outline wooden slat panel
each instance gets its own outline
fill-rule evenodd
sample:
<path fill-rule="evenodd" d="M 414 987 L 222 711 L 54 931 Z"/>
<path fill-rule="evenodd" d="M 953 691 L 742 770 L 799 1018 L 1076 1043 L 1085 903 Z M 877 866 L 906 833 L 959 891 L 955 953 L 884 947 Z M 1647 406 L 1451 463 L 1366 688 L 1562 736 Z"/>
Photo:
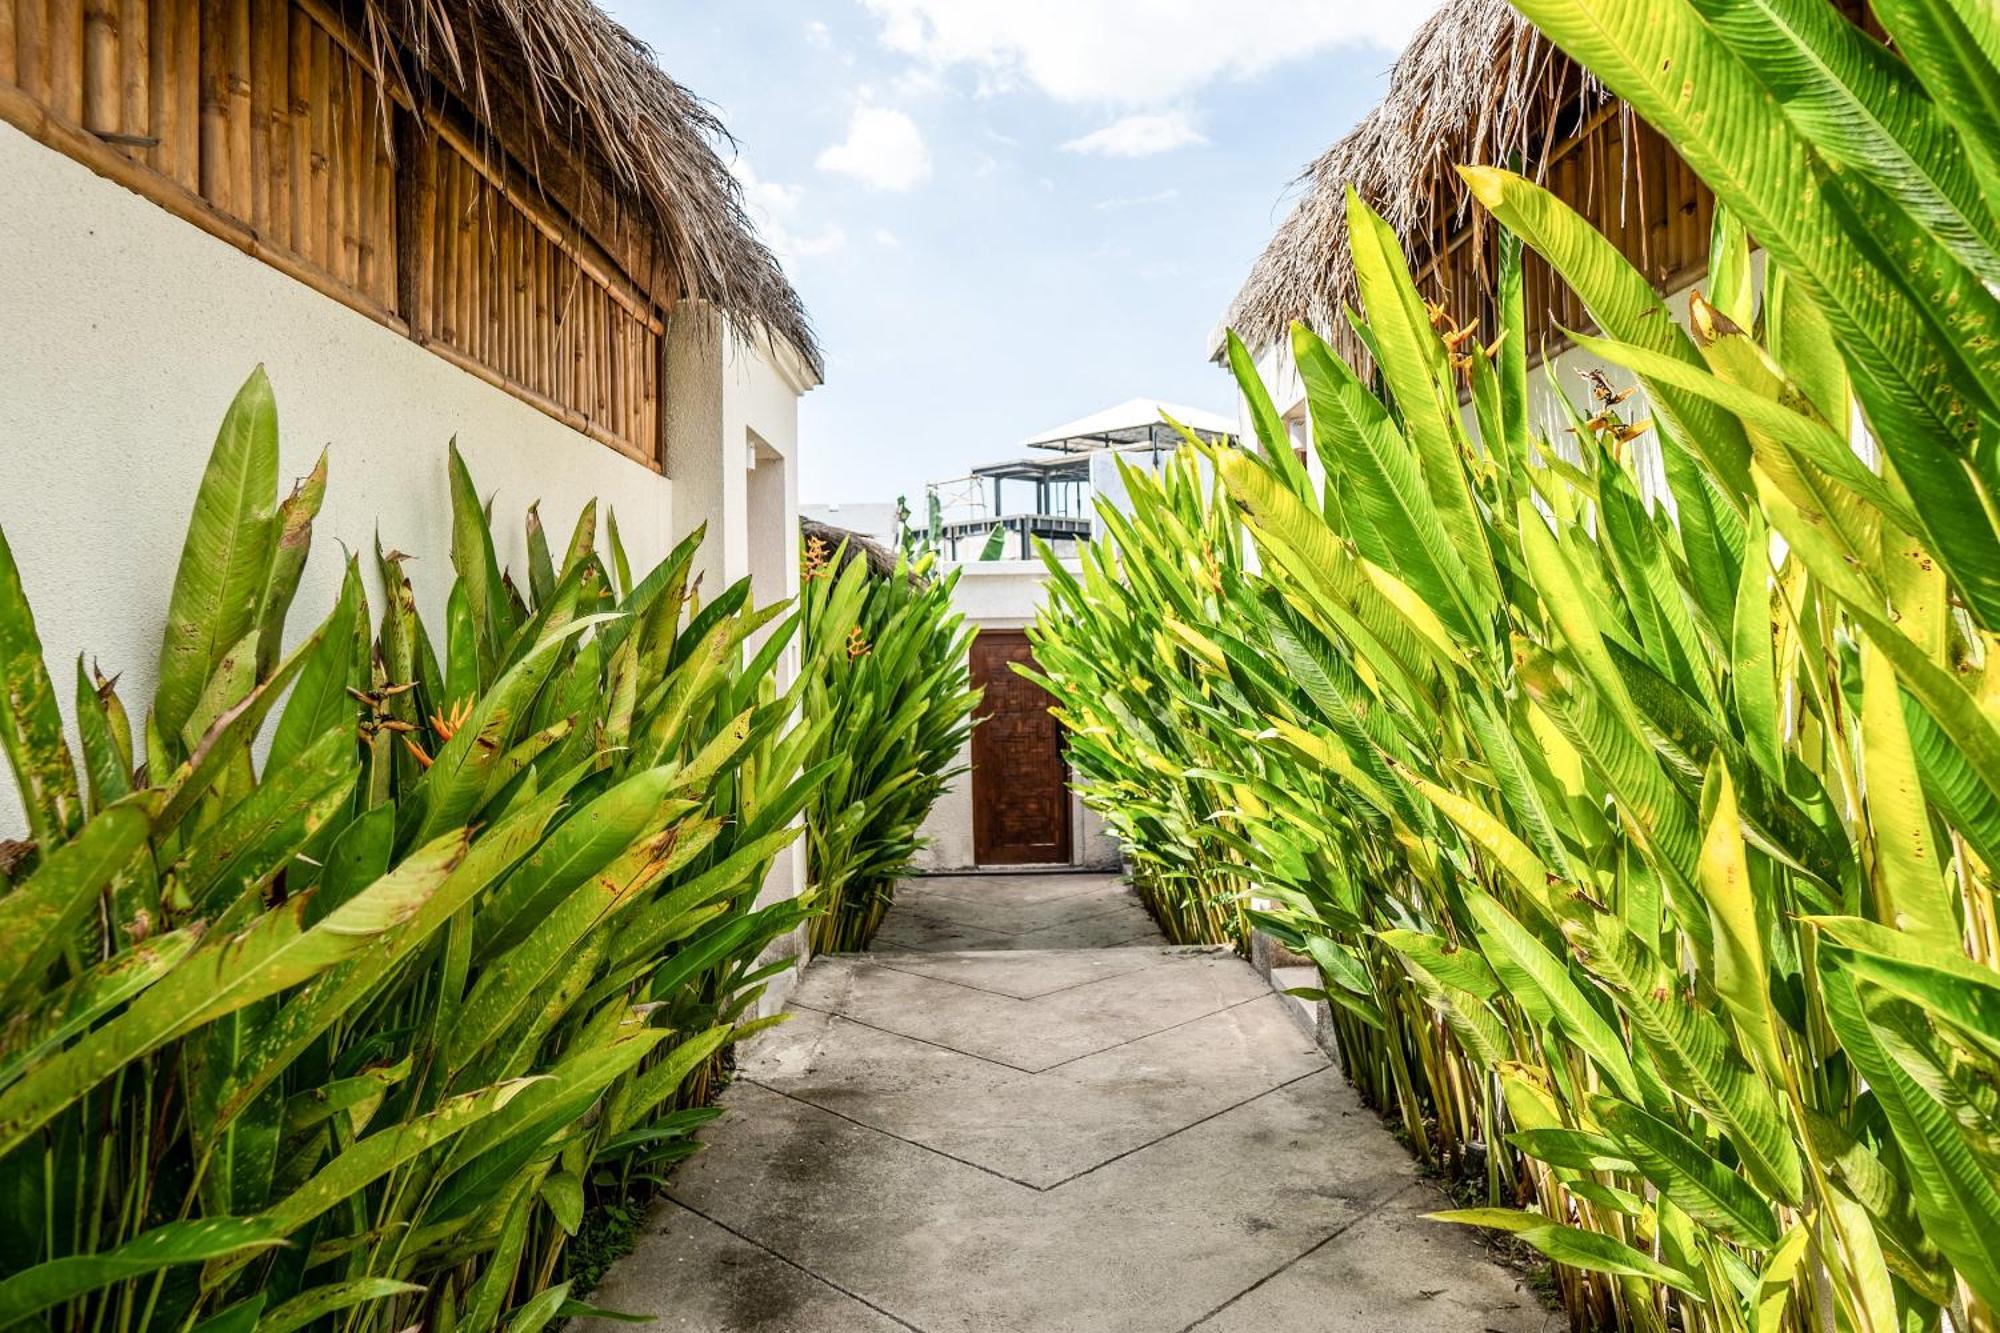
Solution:
<path fill-rule="evenodd" d="M 154 133 L 151 121 L 151 10 L 148 0 L 121 0 L 119 11 L 119 73 L 120 121 L 123 132 L 133 140 L 125 146 L 126 155 L 141 159 L 146 151 L 143 140 Z"/>
<path fill-rule="evenodd" d="M 0 0 L 0 82 L 18 85 L 17 45 L 19 38 L 19 19 L 16 0 Z"/>
<path fill-rule="evenodd" d="M 83 18 L 81 123 L 94 133 L 116 135 L 123 131 L 123 104 L 120 94 L 119 25 L 118 0 L 83 0 Z"/>
<path fill-rule="evenodd" d="M 630 255 L 653 267 L 659 258 L 653 238 L 590 182 L 582 182 L 589 219 L 566 216 L 504 155 L 439 112 L 391 106 L 368 61 L 372 58 L 335 12 L 311 0 L 0 0 L 0 110 L 44 140 L 277 268 L 433 346 L 450 360 L 649 466 L 657 467 L 663 325 L 659 304 L 635 276 Z"/>
<path fill-rule="evenodd" d="M 50 0 L 16 0 L 14 35 L 16 47 L 16 85 L 37 105 L 50 106 L 47 54 Z"/>
<path fill-rule="evenodd" d="M 51 0 L 48 10 L 49 17 L 46 56 L 51 112 L 73 123 L 82 123 L 84 95 L 84 43 L 82 6 L 75 0 Z"/>

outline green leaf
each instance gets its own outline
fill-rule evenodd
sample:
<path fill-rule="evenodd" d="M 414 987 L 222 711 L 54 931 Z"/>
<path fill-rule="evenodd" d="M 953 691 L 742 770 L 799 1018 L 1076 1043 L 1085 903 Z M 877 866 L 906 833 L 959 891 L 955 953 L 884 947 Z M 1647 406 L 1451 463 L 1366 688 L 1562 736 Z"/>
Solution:
<path fill-rule="evenodd" d="M 0 1095 L 0 1155 L 5 1153 L 116 1070 L 200 1026 L 299 983 L 353 955 L 372 948 L 380 936 L 408 919 L 422 904 L 424 894 L 392 879 L 379 882 L 308 929 L 303 927 L 304 897 L 265 912 L 238 934 L 222 939 L 217 931 L 181 965 L 135 999 L 125 1012 L 31 1071 Z"/>
<path fill-rule="evenodd" d="M 1497 963 L 1504 959 L 1505 967 L 1495 967 L 1505 985 L 1519 997 L 1528 986 L 1552 1015 L 1555 1023 L 1595 1062 L 1613 1084 L 1634 1100 L 1640 1095 L 1636 1076 L 1618 1031 L 1597 1011 L 1571 977 L 1566 964 L 1542 945 L 1492 897 L 1471 890 L 1466 895 L 1466 904 L 1479 927 L 1488 958 Z"/>
<path fill-rule="evenodd" d="M 503 586 L 488 520 L 455 438 L 448 445 L 448 469 L 452 510 L 451 561 L 465 590 L 465 601 L 477 630 L 480 680 L 495 680 L 500 671 L 499 651 L 513 630 L 513 617 Z"/>
<path fill-rule="evenodd" d="M 572 1283 L 564 1282 L 545 1288 L 538 1292 L 514 1311 L 505 1326 L 506 1333 L 538 1333 L 556 1316 L 567 1298 Z"/>
<path fill-rule="evenodd" d="M 1884 0 L 1874 11 L 1953 131 L 1980 183 L 1989 219 L 2000 219 L 2000 90 L 2000 24 L 1982 0 Z"/>
<path fill-rule="evenodd" d="M 153 710 L 163 735 L 178 738 L 193 715 L 211 676 L 231 649 L 249 637 L 256 644 L 259 614 L 270 577 L 277 534 L 274 513 L 278 465 L 278 427 L 275 401 L 261 365 L 238 392 L 221 425 L 198 491 L 169 606 Z"/>
<path fill-rule="evenodd" d="M 1682 0 L 1522 0 L 1520 8 L 1557 46 L 1593 72 L 1664 136 L 1805 292 L 1837 332 L 1864 410 L 1926 524 L 1931 548 L 1955 577 L 1982 624 L 2000 624 L 2000 551 L 1983 478 L 1965 464 L 1966 442 L 1981 410 L 1992 410 L 1994 376 L 2000 373 L 2000 303 L 1921 226 L 1853 174 L 1830 174 L 1748 69 Z"/>
<path fill-rule="evenodd" d="M 1956 943 L 1941 948 L 1938 941 L 1855 918 L 1811 917 L 1805 919 L 1842 947 L 1841 964 L 1855 976 L 1956 1027 L 2000 1057 L 2000 972 L 1966 958 Z"/>
<path fill-rule="evenodd" d="M 1833 949 L 1822 955 L 1821 976 L 1828 1020 L 1881 1107 L 1903 1159 L 1905 1180 L 1927 1235 L 1953 1263 L 1963 1280 L 1987 1302 L 2000 1302 L 2000 1232 L 1990 1222 L 2000 1215 L 2000 1186 L 1982 1166 L 1950 1108 L 1932 1090 L 1947 1085 L 1924 1042 L 1911 1034 L 1922 1021 L 1898 1000 L 1903 1013 L 1871 1003 Z"/>
<path fill-rule="evenodd" d="M 293 1333 L 325 1315 L 366 1303 L 402 1295 L 419 1295 L 428 1291 L 423 1285 L 382 1277 L 367 1277 L 313 1288 L 303 1292 L 264 1314 L 257 1322 L 257 1333 Z"/>
<path fill-rule="evenodd" d="M 1343 479 L 1342 507 L 1355 518 L 1355 536 L 1365 557 L 1399 575 L 1449 624 L 1460 641 L 1477 642 L 1481 634 L 1473 611 L 1471 579 L 1429 494 L 1417 459 L 1398 432 L 1388 411 L 1322 341 L 1302 325 L 1293 325 L 1294 358 L 1308 392 L 1314 429 L 1322 454 Z"/>
<path fill-rule="evenodd" d="M 68 1256 L 19 1271 L 0 1281 L 0 1328 L 11 1325 L 37 1312 L 121 1281 L 177 1265 L 264 1250 L 282 1242 L 279 1233 L 262 1220 L 221 1217 L 177 1221 L 158 1226 L 114 1248 L 99 1253 Z"/>
<path fill-rule="evenodd" d="M 1545 1127 L 1518 1131 L 1507 1136 L 1507 1141 L 1529 1156 L 1553 1166 L 1578 1171 L 1632 1172 L 1638 1169 L 1618 1143 L 1600 1134 L 1564 1128 Z"/>
<path fill-rule="evenodd" d="M 80 923 L 98 906 L 99 896 L 143 849 L 151 827 L 148 796 L 143 794 L 111 806 L 90 821 L 76 838 L 45 857 L 39 869 L 9 893 L 0 894 L 0 998 L 15 997 L 39 984 L 43 972 L 61 952 Z"/>
<path fill-rule="evenodd" d="M 1779 1231 L 1769 1206 L 1753 1187 L 1676 1127 L 1636 1106 L 1602 1096 L 1592 1099 L 1592 1109 L 1622 1151 L 1663 1194 L 1698 1223 L 1728 1239 L 1766 1250 L 1778 1244 Z"/>
<path fill-rule="evenodd" d="M 1607 913 L 1576 929 L 1577 946 L 1585 952 L 1591 970 L 1610 983 L 1631 1028 L 1659 1068 L 1660 1077 L 1678 1094 L 1698 1107 L 1726 1131 L 1755 1183 L 1784 1202 L 1796 1202 L 1804 1189 L 1797 1147 L 1768 1082 L 1753 1073 L 1737 1052 L 1715 1016 L 1674 993 L 1661 961 L 1630 935 L 1621 921 Z"/>
<path fill-rule="evenodd" d="M 285 621 L 311 548 L 312 525 L 323 503 L 327 479 L 327 452 L 323 449 L 314 468 L 279 506 L 275 522 L 275 535 L 269 571 L 259 604 L 259 646 L 257 654 L 258 678 L 266 677 L 280 658 Z"/>
<path fill-rule="evenodd" d="M 1555 1262 L 1586 1271 L 1646 1279 L 1672 1287 L 1699 1301 L 1704 1297 L 1701 1289 L 1690 1276 L 1656 1261 L 1629 1246 L 1604 1234 L 1552 1222 L 1540 1214 L 1496 1208 L 1472 1208 L 1427 1214 L 1431 1220 L 1502 1230 L 1515 1235 Z"/>
<path fill-rule="evenodd" d="M 1904 716 L 1902 692 L 1889 659 L 1872 642 L 1864 645 L 1862 657 L 1863 695 L 1861 729 L 1869 829 L 1875 855 L 1872 877 L 1881 918 L 1940 950 L 1959 951 L 1962 935 L 1933 836 L 1920 773 Z"/>
<path fill-rule="evenodd" d="M 1742 1039 L 1767 1078 L 1781 1079 L 1785 1066 L 1778 1039 L 1779 1020 L 1771 1004 L 1763 939 L 1765 926 L 1758 913 L 1734 790 L 1726 767 L 1717 756 L 1710 766 L 1704 790 L 1704 805 L 1711 811 L 1704 838 L 1697 882 L 1708 909 L 1713 931 L 1714 984 Z"/>
<path fill-rule="evenodd" d="M 1463 462 L 1467 448 L 1454 385 L 1441 340 L 1435 334 L 1409 274 L 1399 237 L 1349 186 L 1346 216 L 1356 279 L 1378 348 L 1377 365 L 1395 400 L 1421 466 L 1422 480 L 1468 576 L 1468 594 L 1474 618 L 1482 619 L 1501 600 L 1485 523 L 1470 493 Z"/>
<path fill-rule="evenodd" d="M 0 680 L 5 682 L 4 706 L 0 706 L 0 747 L 11 766 L 27 813 L 29 834 L 39 844 L 52 850 L 82 823 L 84 808 L 52 681 L 44 663 L 41 643 L 15 560 L 4 534 L 0 531 Z"/>
<path fill-rule="evenodd" d="M 314 1218 L 358 1193 L 361 1189 L 430 1148 L 451 1139 L 498 1112 L 539 1080 L 517 1079 L 447 1099 L 433 1111 L 359 1139 L 326 1164 L 305 1183 L 261 1215 L 276 1234 L 289 1235 Z"/>
<path fill-rule="evenodd" d="M 350 685 L 365 687 L 368 682 L 353 680 L 354 639 L 357 629 L 365 627 L 365 597 L 357 559 L 349 559 L 337 604 L 318 634 L 318 645 L 304 661 L 278 722 L 265 765 L 266 775 L 281 773 L 329 731 L 342 730 L 352 739 L 358 715 L 356 702 L 348 692 Z"/>
<path fill-rule="evenodd" d="M 75 715 L 82 744 L 86 785 L 93 814 L 131 793 L 134 781 L 128 725 L 111 683 L 100 678 L 94 683 L 85 671 L 81 653 L 76 668 Z"/>
<path fill-rule="evenodd" d="M 0 1038 L 0 1087 L 12 1082 L 20 1070 L 165 976 L 187 956 L 199 939 L 196 929 L 184 928 L 134 944 L 43 995 Z"/>
<path fill-rule="evenodd" d="M 540 1195 L 566 1235 L 574 1236 L 581 1225 L 585 1203 L 582 1180 L 571 1172 L 556 1172 L 545 1178 L 539 1186 Z"/>
<path fill-rule="evenodd" d="M 2000 281 L 2000 231 L 1985 206 L 1959 136 L 1908 65 L 1832 7 L 1807 0 L 1693 0 L 1710 27 L 1777 98 L 1789 120 L 1820 154 L 1868 179 L 1941 240 L 1954 255 L 1988 282 Z M 1730 316 L 1747 327 L 1749 319 Z"/>

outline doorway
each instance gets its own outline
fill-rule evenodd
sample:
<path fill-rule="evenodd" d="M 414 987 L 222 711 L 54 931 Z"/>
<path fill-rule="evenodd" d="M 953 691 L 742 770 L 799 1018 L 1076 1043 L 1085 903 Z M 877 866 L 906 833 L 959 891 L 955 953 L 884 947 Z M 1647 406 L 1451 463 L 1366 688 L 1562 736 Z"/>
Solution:
<path fill-rule="evenodd" d="M 1027 634 L 1016 630 L 982 630 L 972 643 L 970 665 L 971 680 L 984 691 L 971 746 L 974 856 L 978 865 L 1068 864 L 1072 859 L 1069 789 L 1060 725 L 1049 711 L 1052 701 L 1046 692 L 1011 669 L 1013 663 L 1035 666 Z"/>

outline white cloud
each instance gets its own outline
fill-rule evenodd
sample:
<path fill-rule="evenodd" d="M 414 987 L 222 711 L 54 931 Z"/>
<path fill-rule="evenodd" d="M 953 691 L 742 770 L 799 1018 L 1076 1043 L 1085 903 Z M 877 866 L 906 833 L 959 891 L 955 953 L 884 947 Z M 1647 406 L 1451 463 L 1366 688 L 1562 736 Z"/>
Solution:
<path fill-rule="evenodd" d="M 898 248 L 901 244 L 900 236 L 886 228 L 877 228 L 872 235 L 877 244 L 885 248 Z"/>
<path fill-rule="evenodd" d="M 1151 107 L 1179 100 L 1206 83 L 1254 77 L 1283 63 L 1344 44 L 1395 52 L 1436 5 L 1437 0 L 1411 0 L 1398 4 L 1303 0 L 1240 0 L 1228 6 L 1202 0 L 1066 0 L 862 0 L 880 21 L 883 44 L 935 67 L 968 66 L 982 92 L 1027 85 L 1067 103 Z"/>
<path fill-rule="evenodd" d="M 1130 158 L 1151 156 L 1187 146 L 1206 143 L 1206 138 L 1195 127 L 1190 116 L 1184 110 L 1159 113 L 1140 113 L 1127 116 L 1061 146 L 1068 152 Z"/>
<path fill-rule="evenodd" d="M 1176 187 L 1169 187 L 1153 193 L 1141 196 L 1107 198 L 1093 203 L 1091 207 L 1097 211 L 1111 211 L 1137 207 L 1145 207 L 1169 203 L 1179 198 L 1180 190 Z"/>
<path fill-rule="evenodd" d="M 929 176 L 931 168 L 929 150 L 915 122 L 904 112 L 890 108 L 862 105 L 853 112 L 846 139 L 825 149 L 815 161 L 821 169 L 849 176 L 877 189 L 904 192 Z"/>
<path fill-rule="evenodd" d="M 827 24 L 818 20 L 812 20 L 805 25 L 808 43 L 820 49 L 829 49 L 832 45 L 831 32 Z"/>
<path fill-rule="evenodd" d="M 805 191 L 803 187 L 759 179 L 746 157 L 739 154 L 731 163 L 731 171 L 742 185 L 746 209 L 762 237 L 782 259 L 793 260 L 829 254 L 841 248 L 846 242 L 846 234 L 836 223 L 828 222 L 816 229 L 802 230 L 805 219 Z"/>

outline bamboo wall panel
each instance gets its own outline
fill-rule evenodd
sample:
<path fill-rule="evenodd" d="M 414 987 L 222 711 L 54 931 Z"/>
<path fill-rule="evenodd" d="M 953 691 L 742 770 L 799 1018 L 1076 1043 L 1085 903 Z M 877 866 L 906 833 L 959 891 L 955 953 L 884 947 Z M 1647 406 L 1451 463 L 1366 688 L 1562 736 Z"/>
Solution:
<path fill-rule="evenodd" d="M 485 366 L 578 418 L 635 458 L 653 459 L 658 427 L 660 327 L 657 317 L 633 295 L 591 270 L 580 253 L 582 242 L 524 207 L 520 199 L 451 143 L 438 143 L 423 161 L 431 175 L 418 186 L 432 200 L 406 215 L 428 219 L 427 290 L 413 294 L 418 313 L 412 318 L 426 336 Z"/>
<path fill-rule="evenodd" d="M 628 275 L 659 262 L 649 236 L 606 202 L 602 189 L 582 190 L 591 218 L 564 217 L 501 152 L 451 128 L 442 112 L 417 116 L 386 94 L 362 42 L 308 0 L 0 0 L 0 77 L 49 118 L 86 133 L 41 136 L 58 146 L 87 139 L 133 163 L 114 177 L 310 283 L 436 349 L 441 355 L 650 466 L 659 467 L 661 316 L 657 303 Z M 615 260 L 591 236 L 609 237 Z"/>

